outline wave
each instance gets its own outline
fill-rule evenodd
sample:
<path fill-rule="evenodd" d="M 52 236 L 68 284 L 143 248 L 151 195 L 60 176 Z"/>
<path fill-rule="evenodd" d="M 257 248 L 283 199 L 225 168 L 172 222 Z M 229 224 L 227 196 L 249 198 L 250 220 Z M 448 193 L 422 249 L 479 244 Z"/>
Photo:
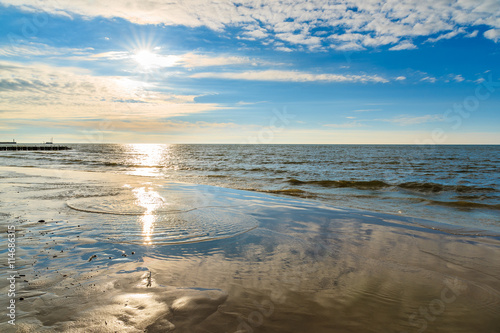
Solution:
<path fill-rule="evenodd" d="M 293 189 L 289 189 L 273 190 L 268 190 L 265 192 L 278 193 L 306 193 L 308 192 L 299 189 L 295 189 L 291 188 Z"/>
<path fill-rule="evenodd" d="M 301 164 L 307 164 L 311 162 L 307 161 L 283 161 L 279 163 L 282 164 L 288 164 L 292 165 Z"/>
<path fill-rule="evenodd" d="M 301 181 L 293 178 L 286 181 L 289 183 L 295 185 L 304 185 L 308 184 L 321 186 L 324 187 L 347 188 L 349 187 L 353 188 L 364 189 L 380 189 L 385 188 L 393 186 L 380 180 L 364 181 L 357 181 L 335 180 L 330 180 L 308 181 Z"/>
<path fill-rule="evenodd" d="M 466 209 L 480 208 L 487 209 L 496 210 L 500 210 L 500 204 L 490 204 L 480 203 L 468 201 L 444 201 L 432 200 L 428 200 L 428 203 L 432 205 L 436 205 L 443 206 Z"/>
<path fill-rule="evenodd" d="M 299 189 L 291 188 L 287 189 L 271 190 L 255 188 L 244 188 L 240 190 L 259 192 L 266 193 L 278 194 L 287 195 L 305 198 L 312 198 L 316 197 L 316 195 L 312 193 Z"/>
<path fill-rule="evenodd" d="M 451 191 L 459 193 L 484 192 L 496 192 L 495 188 L 487 187 L 483 187 L 460 185 L 446 185 L 435 183 L 423 182 L 425 183 L 413 182 L 408 182 L 397 185 L 399 188 L 405 189 L 428 193 L 434 193 L 447 191 Z"/>
<path fill-rule="evenodd" d="M 129 164 L 117 162 L 97 162 L 99 163 L 94 163 L 94 165 L 99 165 L 103 166 L 116 167 L 135 168 L 163 168 L 166 166 L 158 165 L 147 165 L 133 164 Z"/>
<path fill-rule="evenodd" d="M 17 159 L 15 158 L 19 159 L 20 158 L 19 156 L 21 155 L 0 155 L 0 158 L 5 159 Z"/>
<path fill-rule="evenodd" d="M 324 187 L 339 188 L 355 188 L 365 190 L 373 190 L 394 187 L 402 189 L 425 193 L 436 193 L 448 191 L 459 193 L 475 193 L 479 192 L 484 193 L 494 193 L 498 191 L 494 188 L 490 187 L 484 187 L 460 185 L 445 185 L 436 183 L 424 182 L 423 183 L 417 182 L 409 182 L 393 185 L 380 180 L 358 181 L 336 180 L 319 180 L 303 181 L 293 178 L 287 180 L 288 183 L 296 186 L 305 185 L 315 185 Z"/>

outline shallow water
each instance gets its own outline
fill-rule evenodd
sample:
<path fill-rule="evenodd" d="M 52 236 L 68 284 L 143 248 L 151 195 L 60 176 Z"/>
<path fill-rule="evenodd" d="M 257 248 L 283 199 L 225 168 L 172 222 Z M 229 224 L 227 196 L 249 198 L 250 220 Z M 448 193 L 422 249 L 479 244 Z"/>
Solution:
<path fill-rule="evenodd" d="M 500 232 L 500 146 L 473 146 L 349 145 L 195 145 L 93 144 L 74 144 L 73 150 L 58 152 L 0 152 L 0 165 L 26 166 L 62 169 L 107 172 L 148 176 L 173 181 L 219 186 L 236 189 L 252 190 L 316 200 L 339 206 L 417 217 L 459 226 Z"/>
<path fill-rule="evenodd" d="M 16 329 L 21 332 L 336 332 L 496 332 L 500 326 L 500 237 L 474 236 L 468 231 L 419 219 L 334 207 L 318 202 L 198 185 L 172 183 L 156 178 L 124 175 L 29 168 L 2 168 L 0 175 L 0 211 L 3 225 L 15 225 L 17 240 L 16 254 L 17 288 L 17 308 Z M 1 332 L 14 331 L 2 316 L 0 327 Z M 3 269 L 0 285 L 2 293 L 8 288 Z M 0 306 L 5 309 L 7 299 L 2 298 Z M 3 233 L 2 250 L 7 241 Z"/>

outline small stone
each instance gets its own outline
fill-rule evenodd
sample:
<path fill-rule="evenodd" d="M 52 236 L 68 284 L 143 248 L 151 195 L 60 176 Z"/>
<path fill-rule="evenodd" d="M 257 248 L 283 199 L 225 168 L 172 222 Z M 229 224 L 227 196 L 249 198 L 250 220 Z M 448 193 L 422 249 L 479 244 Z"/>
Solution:
<path fill-rule="evenodd" d="M 37 222 L 41 223 L 44 223 L 46 221 L 42 219 Z"/>

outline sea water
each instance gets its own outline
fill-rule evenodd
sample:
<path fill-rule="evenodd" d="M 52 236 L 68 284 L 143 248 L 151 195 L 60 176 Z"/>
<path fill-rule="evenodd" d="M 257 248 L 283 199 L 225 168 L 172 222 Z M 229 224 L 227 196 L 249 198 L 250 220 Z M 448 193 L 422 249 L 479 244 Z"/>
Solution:
<path fill-rule="evenodd" d="M 271 145 L 147 144 L 71 144 L 72 150 L 49 152 L 40 151 L 0 152 L 0 166 L 19 166 L 106 172 L 155 177 L 174 181 L 272 193 L 278 195 L 294 196 L 323 202 L 336 206 L 368 210 L 426 219 L 455 226 L 496 233 L 500 232 L 500 146 L 492 145 L 325 145 Z"/>
<path fill-rule="evenodd" d="M 415 217 L 369 211 L 384 210 L 391 198 L 370 197 L 372 207 L 344 208 L 352 198 L 346 194 L 333 205 L 332 197 L 299 198 L 309 187 L 350 192 L 384 191 L 365 188 L 382 185 L 387 190 L 402 187 L 380 179 L 342 179 L 310 180 L 301 173 L 277 186 L 262 180 L 260 191 L 246 191 L 196 184 L 195 177 L 175 177 L 153 163 L 154 156 L 164 157 L 166 146 L 132 146 L 134 159 L 130 165 L 101 167 L 90 157 L 83 161 L 87 171 L 69 170 L 77 164 L 52 163 L 36 167 L 0 167 L 0 226 L 15 235 L 15 262 L 7 269 L 7 231 L 0 238 L 4 268 L 0 273 L 0 290 L 9 291 L 8 274 L 16 276 L 15 296 L 0 298 L 0 307 L 6 309 L 11 299 L 16 303 L 16 326 L 9 325 L 7 316 L 0 318 L 0 332 L 180 332 L 191 333 L 214 332 L 340 332 L 495 332 L 500 325 L 500 237 L 491 230 L 465 228 L 456 225 L 423 220 Z M 39 158 L 53 158 L 58 155 L 30 154 Z M 460 214 L 475 214 L 476 206 Z M 99 163 L 112 163 L 113 154 Z M 350 186 L 322 186 L 323 182 Z M 455 206 L 445 206 L 447 217 Z M 198 180 L 224 178 L 199 176 Z"/>

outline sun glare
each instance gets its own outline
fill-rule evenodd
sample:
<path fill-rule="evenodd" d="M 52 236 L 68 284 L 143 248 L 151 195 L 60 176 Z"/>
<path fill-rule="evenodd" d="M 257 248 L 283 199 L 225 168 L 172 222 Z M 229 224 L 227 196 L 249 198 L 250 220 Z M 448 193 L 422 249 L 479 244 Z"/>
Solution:
<path fill-rule="evenodd" d="M 146 49 L 142 49 L 137 51 L 132 57 L 142 68 L 146 69 L 150 69 L 156 67 L 168 67 L 173 65 L 177 62 L 179 57 L 170 55 L 166 56 L 159 55 L 151 51 Z"/>
<path fill-rule="evenodd" d="M 133 57 L 136 62 L 141 66 L 146 68 L 150 68 L 154 66 L 158 61 L 158 59 L 157 55 L 147 50 L 139 50 Z"/>

